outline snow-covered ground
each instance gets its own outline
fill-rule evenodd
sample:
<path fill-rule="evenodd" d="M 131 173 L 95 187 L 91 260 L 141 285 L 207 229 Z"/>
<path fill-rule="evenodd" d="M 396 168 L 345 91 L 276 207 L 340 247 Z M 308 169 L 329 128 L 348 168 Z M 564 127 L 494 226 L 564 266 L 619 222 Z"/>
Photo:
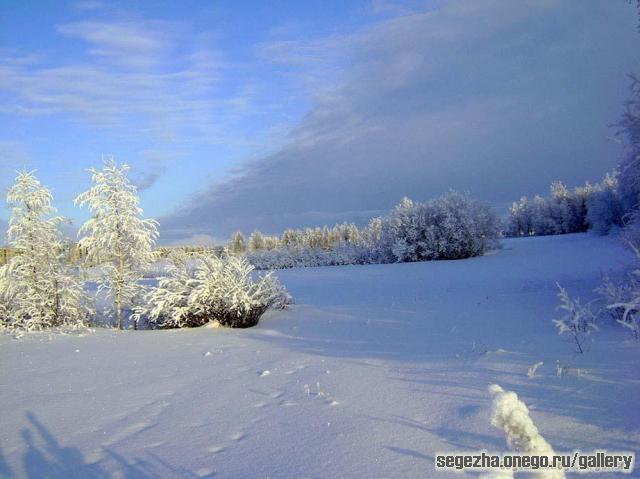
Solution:
<path fill-rule="evenodd" d="M 504 437 L 489 425 L 489 383 L 517 392 L 530 407 L 533 420 L 556 451 L 607 449 L 640 452 L 640 374 L 640 346 L 618 327 L 603 325 L 588 353 L 577 356 L 555 331 L 557 280 L 574 295 L 590 299 L 604 272 L 620 272 L 632 260 L 617 239 L 585 234 L 506 240 L 502 249 L 476 259 L 422 263 L 297 269 L 277 273 L 298 302 L 288 311 L 268 312 L 258 327 L 248 330 L 203 328 L 192 330 L 121 332 L 98 330 L 80 337 L 33 334 L 21 339 L 0 338 L 0 476 L 67 478 L 324 477 L 399 478 L 452 476 L 434 471 L 435 452 L 475 450 L 506 451 Z M 556 360 L 569 368 L 568 376 L 555 377 Z M 527 377 L 527 368 L 538 361 L 544 362 L 533 379 Z"/>

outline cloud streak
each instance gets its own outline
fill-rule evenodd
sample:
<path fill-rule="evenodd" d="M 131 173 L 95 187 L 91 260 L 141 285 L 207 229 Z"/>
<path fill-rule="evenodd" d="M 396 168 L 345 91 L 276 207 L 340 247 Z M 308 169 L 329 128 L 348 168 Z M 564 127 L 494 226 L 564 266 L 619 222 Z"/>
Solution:
<path fill-rule="evenodd" d="M 240 167 L 231 178 L 212 186 L 171 215 L 161 219 L 161 230 L 169 237 L 202 233 L 229 235 L 234 229 L 276 231 L 289 227 L 346 219 L 363 219 L 365 212 L 386 210 L 406 194 L 421 200 L 441 193 L 451 187 L 463 190 L 499 206 L 524 194 L 544 192 L 550 181 L 559 178 L 573 185 L 600 176 L 615 163 L 616 147 L 607 143 L 607 125 L 616 119 L 625 91 L 625 73 L 639 62 L 639 54 L 623 47 L 637 41 L 632 12 L 628 6 L 588 2 L 588 6 L 560 0 L 511 2 L 504 0 L 482 2 L 448 1 L 439 10 L 419 11 L 387 19 L 352 34 L 300 41 L 285 38 L 259 46 L 259 52 L 306 87 L 316 104 L 290 133 L 282 149 Z"/>

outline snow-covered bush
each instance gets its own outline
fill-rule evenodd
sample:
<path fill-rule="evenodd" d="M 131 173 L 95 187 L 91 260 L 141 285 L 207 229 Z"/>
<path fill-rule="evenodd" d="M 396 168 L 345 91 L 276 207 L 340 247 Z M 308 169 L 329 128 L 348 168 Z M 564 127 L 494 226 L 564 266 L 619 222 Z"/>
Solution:
<path fill-rule="evenodd" d="M 625 279 L 617 285 L 609 280 L 604 283 L 600 290 L 607 301 L 607 310 L 611 311 L 614 317 L 619 324 L 628 329 L 636 340 L 640 339 L 640 250 L 635 244 L 631 243 L 631 246 L 635 253 L 636 257 L 636 266 L 634 270 L 626 275 Z"/>
<path fill-rule="evenodd" d="M 15 184 L 8 190 L 7 201 L 12 208 L 7 235 L 8 243 L 20 252 L 0 269 L 0 321 L 4 328 L 34 330 L 57 326 L 79 327 L 87 323 L 91 313 L 90 304 L 80 281 L 67 261 L 68 257 L 59 229 L 62 218 L 54 215 L 56 210 L 52 205 L 52 196 L 49 190 L 41 184 L 31 172 L 19 172 Z"/>
<path fill-rule="evenodd" d="M 390 215 L 381 219 L 380 242 L 375 246 L 380 262 L 402 262 L 466 258 L 480 255 L 496 245 L 500 229 L 498 217 L 485 205 L 471 199 L 466 195 L 452 191 L 440 197 L 425 203 L 416 203 L 406 198 L 394 209 Z"/>
<path fill-rule="evenodd" d="M 235 256 L 221 257 L 206 253 L 191 254 L 178 253 L 171 256 L 167 270 L 167 276 L 159 280 L 158 286 L 147 293 L 145 297 L 145 304 L 135 308 L 134 320 L 139 321 L 146 318 L 155 327 L 164 328 L 197 327 L 214 320 L 225 326 L 244 328 L 256 325 L 264 312 L 270 307 L 284 308 L 292 300 L 284 287 L 272 273 L 256 277 L 253 273 L 254 267 L 244 258 Z"/>
<path fill-rule="evenodd" d="M 606 306 L 603 312 L 610 319 L 617 322 L 623 318 L 625 308 L 621 306 L 612 306 L 610 305 L 625 304 L 631 296 L 631 288 L 634 281 L 633 273 L 627 273 L 622 281 L 616 281 L 609 276 L 605 276 L 601 285 L 594 290 L 599 294 Z"/>
<path fill-rule="evenodd" d="M 574 299 L 570 297 L 567 291 L 558 284 L 559 291 L 558 296 L 560 300 L 560 304 L 557 309 L 565 312 L 562 317 L 553 321 L 557 328 L 560 335 L 566 334 L 570 337 L 570 341 L 576 346 L 577 352 L 583 353 L 586 338 L 592 332 L 598 330 L 596 323 L 596 318 L 588 305 L 582 305 L 578 298 Z"/>
<path fill-rule="evenodd" d="M 489 385 L 489 391 L 492 397 L 491 418 L 491 425 L 504 431 L 506 438 L 507 445 L 515 451 L 528 454 L 543 455 L 550 458 L 555 454 L 553 448 L 542 436 L 529 415 L 529 411 L 525 403 L 520 400 L 515 392 L 505 390 L 497 384 Z M 565 474 L 561 471 L 548 469 L 535 472 L 536 477 L 543 479 L 565 479 Z M 494 477 L 503 477 L 499 475 Z"/>
<path fill-rule="evenodd" d="M 139 282 L 143 272 L 156 258 L 153 250 L 158 234 L 155 220 L 144 219 L 142 209 L 138 206 L 139 200 L 136 189 L 126 176 L 129 168 L 126 164 L 118 166 L 113 158 L 108 158 L 102 170 L 91 169 L 93 186 L 75 199 L 75 203 L 81 206 L 87 205 L 93 216 L 81 228 L 78 234 L 84 234 L 79 243 L 79 247 L 86 250 L 86 263 L 90 266 L 99 266 L 104 273 L 98 280 L 99 290 L 107 292 L 113 299 L 117 328 L 122 329 L 124 308 L 132 308 L 135 299 L 141 295 L 143 289 Z"/>

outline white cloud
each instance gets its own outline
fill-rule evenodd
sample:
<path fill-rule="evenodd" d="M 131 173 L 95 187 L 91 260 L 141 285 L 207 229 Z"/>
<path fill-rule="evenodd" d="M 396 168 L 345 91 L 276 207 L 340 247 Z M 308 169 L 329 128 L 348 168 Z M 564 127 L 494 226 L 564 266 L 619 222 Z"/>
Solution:
<path fill-rule="evenodd" d="M 113 132 L 125 138 L 142 138 L 170 143 L 191 140 L 196 138 L 214 143 L 224 141 L 226 124 L 234 120 L 226 112 L 229 101 L 219 88 L 224 69 L 230 68 L 222 62 L 221 55 L 212 45 L 210 36 L 192 31 L 186 25 L 170 22 L 148 21 L 80 22 L 61 25 L 57 28 L 61 34 L 78 39 L 85 48 L 85 55 L 51 65 L 50 58 L 25 57 L 23 62 L 17 56 L 0 58 L 0 112 L 24 116 L 61 115 L 70 120 L 85 122 Z"/>
<path fill-rule="evenodd" d="M 57 26 L 57 31 L 65 36 L 79 39 L 92 45 L 88 52 L 92 55 L 108 58 L 112 62 L 136 68 L 148 68 L 163 60 L 163 56 L 170 47 L 170 35 L 176 29 L 176 25 L 166 22 L 108 22 L 84 21 Z"/>

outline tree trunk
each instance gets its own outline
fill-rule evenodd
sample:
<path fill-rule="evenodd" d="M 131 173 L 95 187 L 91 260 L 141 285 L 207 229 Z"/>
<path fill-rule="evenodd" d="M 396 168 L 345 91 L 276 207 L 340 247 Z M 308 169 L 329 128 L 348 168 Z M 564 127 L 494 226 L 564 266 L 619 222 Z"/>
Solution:
<path fill-rule="evenodd" d="M 122 292 L 124 280 L 124 257 L 120 255 L 119 260 L 118 277 L 116 289 L 115 294 L 116 310 L 117 320 L 117 328 L 122 331 Z"/>

